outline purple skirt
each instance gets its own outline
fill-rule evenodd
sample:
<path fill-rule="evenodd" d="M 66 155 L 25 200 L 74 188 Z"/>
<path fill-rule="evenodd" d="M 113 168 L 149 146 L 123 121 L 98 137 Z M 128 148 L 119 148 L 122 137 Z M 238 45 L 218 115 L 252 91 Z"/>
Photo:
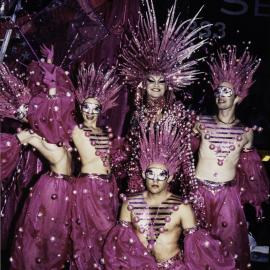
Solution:
<path fill-rule="evenodd" d="M 247 269 L 250 261 L 249 252 L 248 231 L 245 216 L 240 200 L 240 196 L 235 185 L 235 181 L 231 181 L 224 183 L 217 183 L 205 180 L 198 180 L 199 185 L 198 192 L 198 196 L 203 198 L 205 205 L 205 218 L 206 224 L 212 235 L 221 240 L 229 252 L 233 255 L 236 260 L 236 265 L 238 269 L 245 270 Z"/>
<path fill-rule="evenodd" d="M 119 203 L 118 200 L 118 189 L 116 183 L 115 178 L 108 175 L 86 174 L 82 174 L 74 181 L 73 188 L 74 201 L 73 210 L 73 226 L 72 230 L 73 248 L 73 260 L 71 268 L 82 270 L 103 269 L 102 251 L 105 239 L 109 231 L 116 223 Z"/>
<path fill-rule="evenodd" d="M 16 232 L 10 260 L 12 269 L 20 270 L 25 269 L 29 270 L 34 269 L 44 270 L 53 269 L 62 269 L 70 255 L 70 243 L 71 221 L 72 189 L 71 180 L 69 176 L 59 175 L 51 172 L 41 176 L 41 177 L 30 193 L 20 218 Z"/>

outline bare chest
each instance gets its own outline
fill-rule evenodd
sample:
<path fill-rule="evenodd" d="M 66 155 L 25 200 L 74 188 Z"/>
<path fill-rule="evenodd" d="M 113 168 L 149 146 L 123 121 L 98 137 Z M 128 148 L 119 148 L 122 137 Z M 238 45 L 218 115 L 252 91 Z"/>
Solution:
<path fill-rule="evenodd" d="M 245 137 L 246 132 L 245 128 L 241 126 L 232 126 L 220 125 L 216 123 L 214 119 L 209 118 L 202 119 L 199 127 L 201 135 L 202 141 L 200 149 L 201 154 L 208 157 L 215 158 L 218 165 L 221 166 L 225 163 L 228 158 L 232 159 L 238 159 L 240 153 L 243 147 L 247 142 L 246 135 Z"/>
<path fill-rule="evenodd" d="M 179 222 L 178 222 L 174 216 L 174 212 L 178 210 L 180 201 L 176 196 L 172 195 L 172 196 L 158 206 L 149 206 L 144 200 L 143 196 L 134 198 L 129 200 L 129 204 L 128 208 L 131 212 L 132 219 L 132 223 L 137 232 L 147 241 L 147 249 L 150 250 L 154 249 L 155 246 L 158 239 L 163 237 L 162 235 L 168 234 L 176 228 L 180 226 Z"/>
<path fill-rule="evenodd" d="M 110 163 L 110 151 L 111 143 L 109 137 L 109 135 L 105 132 L 100 132 L 96 133 L 91 131 L 92 130 L 84 130 L 80 129 L 74 137 L 73 139 L 80 156 L 83 163 L 92 162 L 96 160 L 100 160 L 102 161 L 104 166 L 108 167 Z"/>

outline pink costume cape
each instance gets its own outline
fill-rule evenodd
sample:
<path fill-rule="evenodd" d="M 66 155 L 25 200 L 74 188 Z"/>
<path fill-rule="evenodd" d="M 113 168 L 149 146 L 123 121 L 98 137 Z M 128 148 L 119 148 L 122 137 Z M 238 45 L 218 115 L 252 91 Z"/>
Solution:
<path fill-rule="evenodd" d="M 16 136 L 9 134 L 0 134 L 0 143 L 1 163 L 1 182 L 4 180 L 9 176 L 10 176 L 16 167 L 19 160 L 21 145 L 19 141 Z"/>
<path fill-rule="evenodd" d="M 236 174 L 236 182 L 238 190 L 239 191 L 242 204 L 249 203 L 255 206 L 260 206 L 262 202 L 267 201 L 269 194 L 269 180 L 266 171 L 259 155 L 255 148 L 247 152 L 242 151 L 239 159 Z"/>

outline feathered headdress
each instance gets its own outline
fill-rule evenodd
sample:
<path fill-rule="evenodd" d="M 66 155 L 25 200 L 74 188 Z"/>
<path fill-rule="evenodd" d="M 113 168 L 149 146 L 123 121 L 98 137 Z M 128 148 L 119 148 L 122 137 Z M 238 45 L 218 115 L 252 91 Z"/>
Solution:
<path fill-rule="evenodd" d="M 191 55 L 206 42 L 206 39 L 199 41 L 199 32 L 203 29 L 210 26 L 208 25 L 196 28 L 191 30 L 192 25 L 196 19 L 200 11 L 196 14 L 194 18 L 184 21 L 177 27 L 179 15 L 175 19 L 176 1 L 168 13 L 167 20 L 161 35 L 158 30 L 157 20 L 152 0 L 147 2 L 147 12 L 145 17 L 140 12 L 139 21 L 135 28 L 131 26 L 131 37 L 126 36 L 125 41 L 126 45 L 122 49 L 121 60 L 119 65 L 120 73 L 125 79 L 126 83 L 130 84 L 136 88 L 140 82 L 144 81 L 149 73 L 156 73 L 164 75 L 169 89 L 178 90 L 190 84 L 196 79 L 196 75 L 199 73 L 194 67 L 200 59 L 193 60 L 189 59 Z"/>
<path fill-rule="evenodd" d="M 118 78 L 115 74 L 115 69 L 110 69 L 105 72 L 102 65 L 97 68 L 96 69 L 93 63 L 86 69 L 83 65 L 79 71 L 78 80 L 78 87 L 76 91 L 76 95 L 79 102 L 82 103 L 85 99 L 90 98 L 94 98 L 98 100 L 102 106 L 102 111 L 104 112 L 113 107 L 117 105 L 116 101 L 118 97 L 118 94 L 120 90 L 121 86 L 118 82 Z"/>
<path fill-rule="evenodd" d="M 253 76 L 259 65 L 261 60 L 256 58 L 252 56 L 248 50 L 245 50 L 241 57 L 237 58 L 237 53 L 236 46 L 228 45 L 224 51 L 218 51 L 217 56 L 213 61 L 209 62 L 211 73 L 211 85 L 214 91 L 222 82 L 227 82 L 232 84 L 236 95 L 237 95 L 243 99 L 247 96 L 249 90 L 254 81 L 253 80 Z"/>
<path fill-rule="evenodd" d="M 12 118 L 16 119 L 16 113 L 21 105 L 26 105 L 30 102 L 31 96 L 30 89 L 25 86 L 16 76 L 12 74 L 8 67 L 4 64 L 0 64 L 0 117 L 5 117 Z"/>
<path fill-rule="evenodd" d="M 188 133 L 188 129 L 180 128 L 168 117 L 164 122 L 155 128 L 145 129 L 145 126 L 141 125 L 140 152 L 140 166 L 144 172 L 151 163 L 160 163 L 166 166 L 168 170 L 170 175 L 172 175 L 178 170 L 180 165 L 186 157 L 186 145 Z"/>

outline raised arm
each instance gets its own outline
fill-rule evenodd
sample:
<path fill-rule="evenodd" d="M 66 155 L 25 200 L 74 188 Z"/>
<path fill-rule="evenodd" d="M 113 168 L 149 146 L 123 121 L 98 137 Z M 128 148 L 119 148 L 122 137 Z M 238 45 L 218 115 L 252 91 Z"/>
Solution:
<path fill-rule="evenodd" d="M 44 138 L 50 143 L 61 145 L 64 144 L 69 145 L 70 136 L 75 124 L 74 117 L 75 106 L 74 87 L 66 72 L 61 68 L 52 64 L 41 62 L 32 66 L 33 71 L 29 81 L 34 81 L 39 82 L 39 89 L 34 91 L 40 91 L 32 99 L 29 105 L 28 119 L 32 129 L 39 135 Z M 38 88 L 34 85 L 32 85 L 34 89 Z"/>
<path fill-rule="evenodd" d="M 63 148 L 61 148 L 54 144 L 51 144 L 45 141 L 42 137 L 37 134 L 33 132 L 28 130 L 25 130 L 18 133 L 17 132 L 17 137 L 21 144 L 27 145 L 28 144 L 32 146 L 38 150 L 50 163 L 55 163 L 59 159 L 58 156 L 59 150 Z"/>

